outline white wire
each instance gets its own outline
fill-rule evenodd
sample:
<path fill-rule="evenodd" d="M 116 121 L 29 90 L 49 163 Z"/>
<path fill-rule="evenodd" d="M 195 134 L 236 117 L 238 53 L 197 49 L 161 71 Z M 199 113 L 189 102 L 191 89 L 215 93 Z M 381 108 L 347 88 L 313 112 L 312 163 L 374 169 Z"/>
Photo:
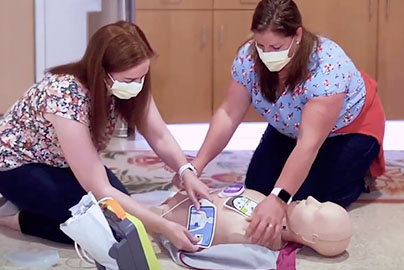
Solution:
<path fill-rule="evenodd" d="M 175 209 L 186 201 L 191 199 L 188 197 L 184 199 L 178 203 L 168 210 L 162 214 L 161 213 L 161 217 L 163 217 L 174 210 Z M 211 194 L 218 191 L 222 189 L 223 188 L 218 188 L 216 189 L 210 190 L 209 193 Z"/>
<path fill-rule="evenodd" d="M 91 259 L 89 257 L 84 250 L 80 247 L 79 246 L 77 242 L 74 243 L 75 250 L 77 254 L 81 261 L 91 265 L 91 266 L 95 265 L 94 261 Z M 80 250 L 81 248 L 81 252 L 82 251 L 85 258 L 84 259 L 80 251 Z"/>
<path fill-rule="evenodd" d="M 113 200 L 113 198 L 111 197 L 105 197 L 98 201 L 98 204 L 102 204 L 104 202 L 108 200 Z"/>
<path fill-rule="evenodd" d="M 163 217 L 174 210 L 175 209 L 186 201 L 190 199 L 191 198 L 187 197 L 175 205 L 170 209 L 165 212 L 166 213 L 161 214 L 161 217 Z"/>
<path fill-rule="evenodd" d="M 82 253 L 86 259 L 87 260 L 92 262 L 96 261 L 95 260 L 91 258 L 89 254 L 88 255 L 87 251 L 82 248 L 81 249 Z M 95 264 L 94 262 L 93 264 Z"/>
<path fill-rule="evenodd" d="M 75 240 L 74 245 L 76 253 L 82 262 L 92 265 L 88 267 L 87 266 L 81 267 L 79 268 L 93 268 L 94 265 L 96 265 L 94 261 L 94 259 L 90 258 L 90 257 L 84 249 L 80 247 L 78 243 Z M 106 197 L 98 201 L 98 204 L 102 204 L 104 202 L 108 200 L 112 200 L 114 198 L 110 197 Z"/>

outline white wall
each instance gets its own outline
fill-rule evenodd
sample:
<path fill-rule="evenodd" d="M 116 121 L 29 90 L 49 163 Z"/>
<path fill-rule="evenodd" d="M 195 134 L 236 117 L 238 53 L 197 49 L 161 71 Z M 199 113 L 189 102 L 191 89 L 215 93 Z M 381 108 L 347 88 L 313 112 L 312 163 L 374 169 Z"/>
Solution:
<path fill-rule="evenodd" d="M 79 60 L 84 54 L 89 38 L 97 29 L 103 25 L 114 22 L 122 18 L 122 0 L 35 0 L 35 45 L 36 49 L 35 58 L 35 78 L 37 82 L 42 79 L 45 70 L 54 66 Z"/>

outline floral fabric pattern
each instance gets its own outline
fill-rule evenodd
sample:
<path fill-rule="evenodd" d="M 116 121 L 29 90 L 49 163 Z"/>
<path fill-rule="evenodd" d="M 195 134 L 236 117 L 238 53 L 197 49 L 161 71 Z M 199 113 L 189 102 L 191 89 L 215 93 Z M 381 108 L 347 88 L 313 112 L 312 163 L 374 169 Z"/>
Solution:
<path fill-rule="evenodd" d="M 73 75 L 59 75 L 47 74 L 42 81 L 32 86 L 6 113 L 0 123 L 0 170 L 4 170 L 16 168 L 24 164 L 33 163 L 40 163 L 58 167 L 68 167 L 67 163 L 53 127 L 51 123 L 44 118 L 44 114 L 53 114 L 71 120 L 77 121 L 89 127 L 90 129 L 89 113 L 90 99 L 88 94 L 88 90 L 83 87 Z M 115 123 L 116 116 L 114 111 L 114 102 L 111 102 L 110 115 L 106 131 L 107 135 L 107 140 L 111 137 Z"/>
<path fill-rule="evenodd" d="M 176 191 L 171 182 L 174 173 L 153 151 L 104 151 L 100 154 L 104 164 L 112 170 L 122 182 L 128 190 L 130 194 L 135 194 L 149 192 L 159 190 L 165 190 Z M 385 151 L 386 163 L 386 173 L 376 179 L 367 179 L 367 192 L 362 193 L 357 202 L 364 203 L 380 202 L 387 203 L 404 203 L 404 151 Z M 224 151 L 208 164 L 202 173 L 200 179 L 212 189 L 221 188 L 229 185 L 233 183 L 244 183 L 245 177 L 253 152 L 249 150 L 241 150 L 239 151 Z M 186 151 L 187 158 L 190 162 L 196 156 L 197 152 L 193 151 Z"/>
<path fill-rule="evenodd" d="M 345 93 L 345 99 L 338 118 L 332 131 L 346 126 L 352 122 L 359 114 L 364 104 L 366 92 L 364 82 L 360 73 L 356 68 L 351 60 L 337 44 L 326 38 L 320 37 L 319 42 L 313 51 L 308 65 L 309 75 L 307 80 L 296 86 L 292 92 L 285 90 L 278 98 L 274 104 L 264 99 L 260 89 L 258 75 L 255 71 L 255 58 L 251 55 L 251 50 L 254 46 L 251 41 L 242 46 L 234 60 L 232 67 L 232 76 L 235 81 L 245 86 L 251 97 L 251 102 L 256 112 L 259 114 L 281 133 L 293 138 L 297 138 L 301 120 L 301 116 L 304 106 L 309 100 L 313 98 L 329 96 L 341 93 Z M 333 135 L 331 132 L 329 136 Z"/>

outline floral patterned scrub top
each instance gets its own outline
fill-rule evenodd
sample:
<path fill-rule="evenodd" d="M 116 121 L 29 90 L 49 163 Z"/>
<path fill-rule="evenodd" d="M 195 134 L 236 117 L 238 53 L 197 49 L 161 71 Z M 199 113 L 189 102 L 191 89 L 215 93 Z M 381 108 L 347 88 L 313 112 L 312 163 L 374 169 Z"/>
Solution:
<path fill-rule="evenodd" d="M 56 167 L 68 167 L 62 150 L 56 135 L 55 130 L 51 123 L 43 117 L 45 113 L 54 114 L 64 118 L 80 122 L 84 124 L 90 128 L 89 114 L 90 100 L 87 89 L 84 88 L 73 75 L 59 75 L 47 74 L 42 81 L 32 86 L 6 113 L 0 123 L 0 170 L 7 170 L 15 168 L 28 163 L 40 163 Z M 114 99 L 112 99 L 106 133 L 107 135 L 107 141 L 103 143 L 104 147 L 112 135 L 115 125 L 116 115 L 114 107 Z"/>
<path fill-rule="evenodd" d="M 301 115 L 304 105 L 312 98 L 328 96 L 340 93 L 345 93 L 345 99 L 338 118 L 332 131 L 339 129 L 348 125 L 358 116 L 365 102 L 366 91 L 363 79 L 360 72 L 356 68 L 351 60 L 337 44 L 330 40 L 323 37 L 319 37 L 319 42 L 313 51 L 308 64 L 309 75 L 306 81 L 296 86 L 293 92 L 285 91 L 279 96 L 275 103 L 271 103 L 263 98 L 260 89 L 258 75 L 254 70 L 255 60 L 251 53 L 251 48 L 255 45 L 252 41 L 247 43 L 241 47 L 232 65 L 232 75 L 235 81 L 245 86 L 251 97 L 251 101 L 255 110 L 280 132 L 285 135 L 293 138 L 297 138 L 301 119 Z M 329 136 L 335 135 L 331 133 Z"/>

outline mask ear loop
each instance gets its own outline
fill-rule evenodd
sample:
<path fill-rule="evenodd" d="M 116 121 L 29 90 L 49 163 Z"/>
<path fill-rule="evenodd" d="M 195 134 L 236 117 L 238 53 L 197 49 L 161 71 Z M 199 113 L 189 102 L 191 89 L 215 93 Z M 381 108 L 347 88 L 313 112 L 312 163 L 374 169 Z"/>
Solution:
<path fill-rule="evenodd" d="M 288 49 L 290 52 L 290 48 L 291 49 L 294 42 L 293 42 L 295 38 L 295 36 L 294 36 L 291 41 L 290 45 L 289 45 Z"/>
<path fill-rule="evenodd" d="M 112 81 L 114 84 L 115 80 L 109 72 L 106 72 L 109 77 Z"/>
<path fill-rule="evenodd" d="M 294 40 L 296 36 L 294 36 L 291 41 L 289 46 L 288 47 L 288 58 L 289 56 L 289 54 L 291 49 L 294 42 Z M 258 50 L 262 50 L 263 54 L 265 52 L 260 48 L 258 46 L 256 41 L 254 41 L 255 49 L 255 50 L 257 53 L 258 56 Z M 296 50 L 295 48 L 295 51 L 291 57 L 290 55 L 290 58 L 293 58 L 294 54 L 295 56 Z M 295 42 L 298 46 L 300 42 L 298 41 Z"/>
<path fill-rule="evenodd" d="M 295 56 L 298 49 L 298 47 L 295 47 L 293 54 L 293 55 L 290 56 L 290 58 L 293 58 Z M 288 50 L 290 54 L 290 51 L 294 42 L 293 43 L 293 39 L 295 39 L 296 36 L 293 37 L 293 38 L 288 49 Z M 298 45 L 300 44 L 300 41 L 297 41 L 295 42 L 297 46 Z M 289 57 L 289 55 L 287 56 Z"/>
<path fill-rule="evenodd" d="M 114 82 L 114 81 L 109 73 L 106 72 L 111 79 L 112 81 L 112 85 L 110 86 L 106 78 L 104 78 L 104 83 L 109 94 L 109 95 L 113 95 L 112 91 L 111 90 L 112 86 Z"/>

